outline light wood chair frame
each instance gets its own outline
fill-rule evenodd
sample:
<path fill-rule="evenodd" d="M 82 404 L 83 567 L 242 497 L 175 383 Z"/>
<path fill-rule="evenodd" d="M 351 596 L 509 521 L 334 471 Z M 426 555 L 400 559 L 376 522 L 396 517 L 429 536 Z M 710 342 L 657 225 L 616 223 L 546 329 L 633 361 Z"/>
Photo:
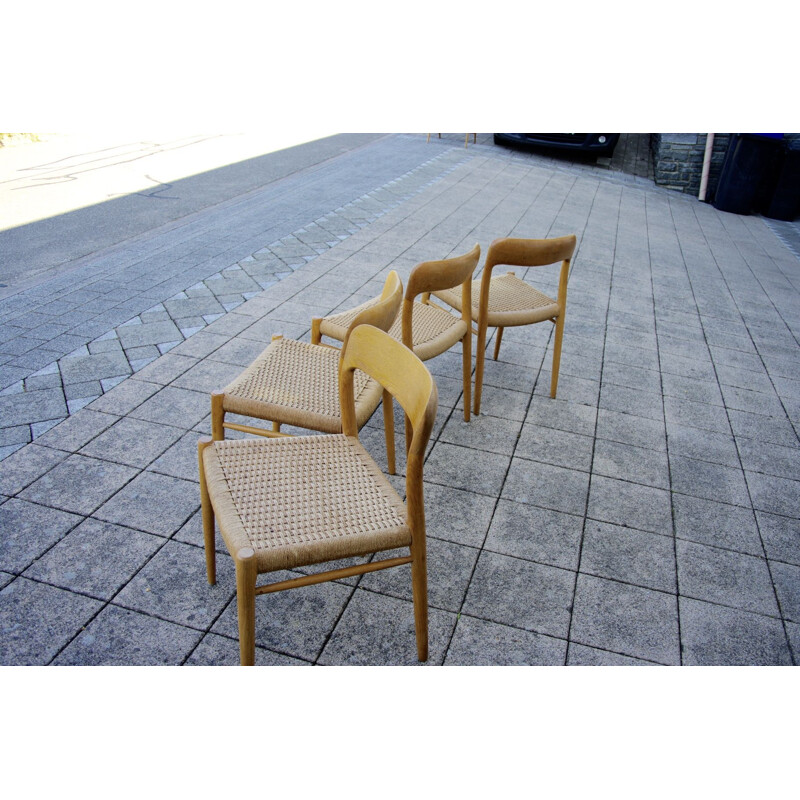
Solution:
<path fill-rule="evenodd" d="M 494 348 L 494 360 L 498 359 L 504 327 L 528 325 L 548 321 L 555 325 L 555 334 L 551 378 L 550 397 L 556 398 L 567 301 L 567 287 L 571 263 L 577 241 L 574 234 L 562 237 L 546 239 L 497 238 L 489 247 L 480 281 L 480 290 L 477 307 L 472 307 L 472 318 L 477 325 L 477 333 L 474 403 L 474 413 L 479 415 L 480 409 L 484 374 L 487 327 L 497 327 L 497 335 Z M 493 313 L 490 307 L 491 288 L 494 268 L 498 266 L 537 267 L 550 265 L 561 262 L 557 296 L 552 302 L 558 307 L 556 313 L 538 319 L 535 310 L 517 312 L 505 318 L 502 324 L 492 324 Z M 462 301 L 462 309 L 466 307 Z"/>
<path fill-rule="evenodd" d="M 400 310 L 403 296 L 403 285 L 396 271 L 392 270 L 387 277 L 381 294 L 377 302 L 361 311 L 349 326 L 344 338 L 343 349 L 351 332 L 359 325 L 368 324 L 386 331 L 392 326 Z M 238 423 L 226 422 L 225 390 L 211 392 L 211 427 L 213 440 L 223 440 L 227 429 L 264 437 L 274 438 L 292 435 L 281 431 L 281 423 L 274 420 L 264 420 L 272 422 L 272 429 Z M 395 438 L 393 408 L 391 399 L 384 390 L 382 397 L 384 427 L 386 443 L 388 468 L 389 474 L 395 474 Z M 272 342 L 282 339 L 282 334 L 272 335 Z M 317 341 L 311 343 L 319 346 L 330 347 Z M 311 430 L 318 430 L 307 423 L 306 427 Z"/>
<path fill-rule="evenodd" d="M 460 315 L 464 330 L 460 340 L 462 344 L 462 378 L 464 398 L 464 421 L 470 421 L 472 374 L 472 321 L 469 310 L 472 305 L 473 276 L 480 258 L 480 245 L 476 244 L 468 253 L 450 258 L 419 263 L 411 270 L 406 287 L 401 310 L 401 342 L 413 350 L 414 306 L 419 295 L 421 303 L 434 306 L 447 313 L 452 313 L 448 310 L 430 302 L 430 294 L 443 289 L 461 289 L 462 307 Z M 322 318 L 314 318 L 311 323 L 312 342 L 321 344 L 323 334 L 321 330 Z M 442 354 L 450 347 L 419 355 L 424 361 Z M 408 436 L 405 441 L 408 447 Z"/>
<path fill-rule="evenodd" d="M 413 434 L 408 451 L 406 474 L 406 519 L 411 535 L 409 555 L 383 559 L 313 574 L 260 586 L 256 585 L 259 572 L 253 548 L 227 531 L 220 518 L 220 531 L 235 563 L 241 665 L 255 664 L 255 596 L 353 576 L 407 564 L 411 565 L 412 592 L 414 608 L 417 653 L 419 661 L 426 661 L 429 653 L 426 538 L 423 484 L 423 466 L 426 448 L 436 416 L 438 401 L 437 387 L 427 368 L 410 350 L 381 330 L 363 323 L 353 330 L 344 348 L 339 378 L 344 436 L 358 438 L 354 393 L 354 370 L 359 369 L 376 379 L 390 396 L 398 400 L 411 422 Z M 198 455 L 203 532 L 208 582 L 212 585 L 216 584 L 215 509 L 206 480 L 206 451 L 215 441 L 205 436 L 198 442 Z M 262 439 L 249 442 L 254 446 L 269 446 L 271 441 Z M 355 550 L 350 556 L 366 555 Z M 331 558 L 320 558 L 318 564 Z"/>

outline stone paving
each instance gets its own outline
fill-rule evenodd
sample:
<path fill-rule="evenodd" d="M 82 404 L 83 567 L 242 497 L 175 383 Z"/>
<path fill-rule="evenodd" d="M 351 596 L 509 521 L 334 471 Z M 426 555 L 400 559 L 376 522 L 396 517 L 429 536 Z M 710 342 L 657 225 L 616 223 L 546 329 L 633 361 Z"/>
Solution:
<path fill-rule="evenodd" d="M 174 280 L 163 280 L 170 273 L 164 262 L 162 240 L 153 259 L 127 244 L 109 250 L 85 264 L 77 281 L 73 272 L 5 300 L 0 315 L 0 460 L 11 454 L 215 320 L 349 236 L 454 167 L 453 153 L 438 156 L 329 212 L 275 241 L 262 241 L 262 246 L 226 267 L 208 274 L 208 262 L 188 263 L 184 252 L 175 261 Z M 187 237 L 184 225 L 177 228 L 180 238 Z M 271 198 L 257 197 L 260 209 Z M 152 303 L 167 292 L 171 295 L 156 304 Z M 135 284 L 126 276 L 135 269 Z M 219 238 L 203 236 L 209 243 Z M 185 287 L 172 294 L 175 285 Z"/>
<path fill-rule="evenodd" d="M 225 664 L 238 662 L 235 589 L 230 558 L 218 559 L 218 584 L 207 585 L 198 512 L 196 439 L 209 433 L 209 392 L 229 381 L 265 347 L 274 332 L 308 340 L 311 317 L 346 308 L 378 293 L 389 268 L 405 279 L 418 261 L 455 255 L 500 236 L 579 236 L 570 289 L 558 400 L 548 398 L 552 343 L 549 325 L 507 330 L 498 361 L 487 360 L 482 415 L 465 424 L 461 415 L 460 355 L 456 349 L 428 362 L 439 388 L 440 406 L 425 466 L 432 664 L 621 665 L 793 665 L 800 656 L 800 347 L 800 262 L 759 218 L 734 216 L 629 175 L 517 153 L 452 134 L 430 140 L 398 134 L 339 161 L 357 176 L 375 173 L 373 186 L 354 190 L 340 169 L 321 170 L 305 181 L 310 197 L 352 196 L 290 223 L 281 235 L 265 236 L 266 224 L 235 202 L 200 213 L 189 224 L 195 231 L 229 230 L 229 248 L 219 260 L 185 236 L 183 254 L 173 225 L 89 261 L 79 275 L 105 281 L 91 266 L 165 251 L 189 273 L 203 252 L 205 275 L 162 286 L 104 329 L 89 326 L 47 363 L 7 360 L 5 369 L 21 369 L 0 400 L 36 440 L 15 442 L 0 466 L 0 664 Z M 257 664 L 416 664 L 409 574 L 404 567 L 257 599 Z M 361 432 L 362 441 L 385 466 L 380 411 Z M 552 292 L 555 274 L 529 269 L 525 278 Z M 35 395 L 41 426 L 18 409 L 24 395 Z M 273 186 L 247 202 L 269 201 L 276 217 L 283 209 Z M 142 258 L 125 269 L 130 284 L 149 268 Z M 400 177 L 386 180 L 377 166 L 388 158 Z M 89 295 L 74 299 L 74 318 L 76 328 Z M 15 305 L 18 320 L 47 311 Z M 394 485 L 403 486 L 401 457 Z"/>

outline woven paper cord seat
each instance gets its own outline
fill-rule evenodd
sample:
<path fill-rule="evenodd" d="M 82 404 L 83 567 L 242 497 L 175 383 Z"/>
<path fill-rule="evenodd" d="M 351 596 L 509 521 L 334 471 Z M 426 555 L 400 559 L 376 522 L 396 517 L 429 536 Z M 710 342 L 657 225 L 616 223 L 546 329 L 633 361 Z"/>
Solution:
<path fill-rule="evenodd" d="M 426 555 L 422 473 L 425 451 L 436 414 L 437 390 L 429 371 L 410 350 L 373 326 L 357 325 L 342 348 L 340 382 L 343 434 L 221 441 L 204 438 L 198 444 L 201 503 L 208 581 L 216 583 L 215 522 L 235 563 L 241 664 L 255 663 L 255 596 L 261 594 L 322 582 L 411 563 L 418 659 L 428 659 Z M 412 436 L 406 459 L 406 504 L 359 441 L 356 421 L 354 375 L 357 368 L 379 382 L 400 404 L 411 421 Z M 409 555 L 383 558 L 256 587 L 258 574 L 396 549 L 409 548 Z"/>
<path fill-rule="evenodd" d="M 476 244 L 472 251 L 464 255 L 448 259 L 420 263 L 411 270 L 406 288 L 401 317 L 389 330 L 389 334 L 412 349 L 421 360 L 426 361 L 447 351 L 458 342 L 462 342 L 464 418 L 469 421 L 471 388 L 471 320 L 468 312 L 464 311 L 457 317 L 445 309 L 429 303 L 429 296 L 436 290 L 450 290 L 468 298 L 467 303 L 471 304 L 472 277 L 480 256 L 480 247 Z M 323 318 L 313 318 L 312 323 L 312 342 L 319 343 L 324 335 L 341 342 L 352 319 L 375 302 L 371 300 L 353 309 Z M 418 295 L 422 296 L 421 302 L 415 299 Z"/>
<path fill-rule="evenodd" d="M 246 369 L 222 390 L 212 393 L 212 439 L 223 440 L 226 428 L 269 437 L 281 436 L 280 427 L 285 424 L 325 433 L 342 433 L 338 380 L 340 351 L 330 347 L 287 339 L 278 336 Z M 392 271 L 386 280 L 382 294 L 353 315 L 343 333 L 344 340 L 355 325 L 367 323 L 384 330 L 388 329 L 397 317 L 402 299 L 403 286 L 396 272 Z M 362 373 L 357 371 L 355 382 L 356 417 L 359 428 L 365 424 L 380 403 L 383 395 L 382 386 Z M 394 474 L 394 424 L 391 414 L 384 413 L 389 471 Z M 228 412 L 272 422 L 272 430 L 224 421 Z"/>
<path fill-rule="evenodd" d="M 507 327 L 531 324 L 549 319 L 557 315 L 559 308 L 558 302 L 521 280 L 513 272 L 498 276 L 494 276 L 491 283 L 487 316 L 488 327 Z M 460 293 L 451 290 L 436 292 L 435 296 L 461 311 L 461 302 Z M 480 280 L 473 281 L 472 298 L 473 319 L 477 320 L 480 303 Z"/>
<path fill-rule="evenodd" d="M 262 354 L 240 375 L 222 390 L 224 411 L 328 433 L 342 432 L 338 384 L 339 350 L 284 338 L 276 338 Z M 359 427 L 363 426 L 377 407 L 382 397 L 382 387 L 359 370 L 355 378 L 356 414 Z"/>
<path fill-rule="evenodd" d="M 412 338 L 414 352 L 421 360 L 425 361 L 451 348 L 454 344 L 462 339 L 467 329 L 467 324 L 450 313 L 436 306 L 416 301 L 413 306 L 413 315 Z M 319 334 L 341 341 L 353 319 L 357 314 L 374 304 L 376 300 L 371 300 L 355 308 L 320 320 Z M 389 334 L 398 341 L 402 341 L 402 319 L 399 317 L 389 330 Z"/>
<path fill-rule="evenodd" d="M 285 569 L 410 545 L 411 537 L 402 500 L 358 440 L 340 435 L 289 437 L 272 441 L 237 440 L 216 442 L 204 451 L 205 474 L 222 535 L 229 550 L 234 553 L 244 547 L 253 548 L 259 572 Z"/>
<path fill-rule="evenodd" d="M 497 328 L 494 352 L 494 360 L 498 358 L 504 328 L 550 321 L 555 325 L 555 334 L 551 383 L 551 398 L 556 397 L 567 297 L 567 283 L 571 261 L 576 245 L 576 237 L 571 235 L 553 239 L 524 239 L 504 238 L 493 241 L 489 248 L 481 278 L 473 283 L 471 306 L 471 318 L 477 325 L 477 343 L 474 406 L 475 415 L 480 412 L 487 327 Z M 496 265 L 535 267 L 553 264 L 561 261 L 561 267 L 557 300 L 549 297 L 520 279 L 512 272 L 498 277 L 491 274 Z M 463 301 L 459 293 L 446 289 L 434 291 L 434 296 L 463 313 Z"/>

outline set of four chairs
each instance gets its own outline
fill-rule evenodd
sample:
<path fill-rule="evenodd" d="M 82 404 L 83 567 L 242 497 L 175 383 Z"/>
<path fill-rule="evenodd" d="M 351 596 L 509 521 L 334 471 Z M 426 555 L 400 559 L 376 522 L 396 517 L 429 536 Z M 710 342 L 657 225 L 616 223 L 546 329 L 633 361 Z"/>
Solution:
<path fill-rule="evenodd" d="M 499 238 L 490 245 L 480 279 L 473 279 L 481 256 L 479 244 L 463 256 L 420 263 L 411 270 L 405 290 L 395 270 L 389 273 L 380 296 L 345 312 L 312 320 L 310 343 L 277 337 L 234 381 L 211 395 L 212 435 L 198 442 L 201 503 L 208 581 L 216 583 L 215 524 L 235 562 L 241 664 L 255 664 L 255 596 L 410 564 L 418 659 L 428 659 L 428 619 L 423 464 L 438 405 L 437 387 L 424 362 L 462 343 L 464 419 L 480 412 L 487 328 L 498 328 L 493 358 L 498 358 L 503 328 L 549 321 L 556 325 L 550 397 L 556 396 L 570 265 L 577 241 L 573 235 L 550 239 Z M 357 434 L 382 402 L 388 472 L 396 474 L 393 400 L 397 400 L 405 415 L 405 503 L 360 441 Z M 535 267 L 561 263 L 556 299 L 545 295 L 512 273 L 493 276 L 495 266 Z M 258 574 L 347 560 L 343 566 L 257 586 Z M 363 557 L 398 549 L 408 550 L 408 555 L 363 561 Z M 285 425 L 327 434 L 293 436 L 280 429 Z M 474 398 L 471 391 L 473 333 L 477 336 Z M 225 430 L 256 434 L 259 438 L 225 439 Z M 241 416 L 269 423 L 268 427 L 234 421 Z M 340 348 L 323 341 L 324 336 L 341 343 Z M 448 307 L 431 302 L 433 296 Z"/>

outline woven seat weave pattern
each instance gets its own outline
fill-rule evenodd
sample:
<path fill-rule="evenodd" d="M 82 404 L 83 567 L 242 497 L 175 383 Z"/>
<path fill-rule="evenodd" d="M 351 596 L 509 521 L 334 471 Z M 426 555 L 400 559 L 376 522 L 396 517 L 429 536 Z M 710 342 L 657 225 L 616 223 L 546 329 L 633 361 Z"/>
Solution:
<path fill-rule="evenodd" d="M 338 366 L 340 354 L 338 350 L 282 338 L 276 340 L 239 376 L 224 389 L 226 409 L 238 413 L 258 415 L 266 405 L 274 408 L 268 418 L 302 425 L 307 414 L 315 417 L 313 424 L 318 424 L 319 418 L 329 418 L 335 423 L 332 430 L 341 430 L 340 423 L 341 418 L 338 379 Z M 358 409 L 360 399 L 368 402 L 367 417 L 379 403 L 381 391 L 379 385 L 363 372 L 356 370 L 354 378 L 354 390 Z M 312 419 L 306 419 L 307 424 L 312 424 Z"/>
<path fill-rule="evenodd" d="M 487 318 L 489 325 L 504 325 L 527 324 L 547 319 L 559 313 L 558 302 L 513 275 L 506 274 L 501 276 L 491 277 Z M 461 290 L 449 290 L 434 292 L 435 296 L 457 309 L 461 309 Z M 480 299 L 480 280 L 475 280 L 472 289 L 472 318 L 478 320 Z"/>
<path fill-rule="evenodd" d="M 515 276 L 508 274 L 500 276 L 492 277 L 490 285 L 489 304 L 489 312 L 516 312 L 541 309 L 557 305 L 556 301 Z M 461 309 L 461 290 L 449 289 L 433 293 L 438 297 L 447 302 L 455 308 Z M 481 280 L 475 280 L 472 287 L 472 306 L 476 317 L 480 301 Z"/>
<path fill-rule="evenodd" d="M 443 309 L 416 301 L 412 313 L 412 340 L 415 352 L 423 361 L 448 349 L 465 334 L 466 327 L 462 320 Z M 320 333 L 342 341 L 348 326 L 359 312 L 376 301 L 370 301 L 354 309 L 321 320 Z M 390 336 L 402 342 L 402 321 L 399 315 L 389 331 Z"/>
<path fill-rule="evenodd" d="M 213 453 L 206 463 L 212 497 L 220 492 L 229 494 L 234 512 L 259 560 L 261 568 L 276 569 L 399 546 L 410 543 L 404 504 L 357 439 L 339 434 L 267 440 L 227 440 L 213 442 Z M 230 521 L 220 516 L 221 527 Z"/>

